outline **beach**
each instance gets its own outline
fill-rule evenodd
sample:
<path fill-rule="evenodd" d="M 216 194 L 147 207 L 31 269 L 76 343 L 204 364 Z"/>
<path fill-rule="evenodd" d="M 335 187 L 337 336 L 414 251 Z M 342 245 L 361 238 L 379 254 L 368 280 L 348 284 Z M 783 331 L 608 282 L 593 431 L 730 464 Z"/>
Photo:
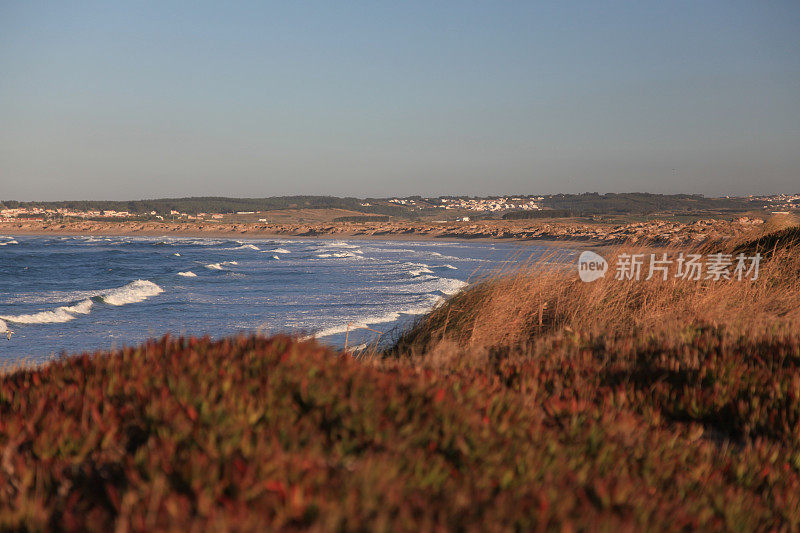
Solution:
<path fill-rule="evenodd" d="M 284 224 L 195 222 L 134 222 L 73 220 L 62 222 L 20 219 L 0 222 L 0 233 L 19 235 L 94 235 L 212 237 L 239 238 L 306 237 L 391 240 L 497 240 L 512 242 L 540 244 L 566 242 L 609 245 L 627 243 L 657 245 L 687 245 L 744 236 L 757 230 L 761 223 L 747 219 L 733 221 L 710 219 L 687 223 L 659 220 L 626 224 L 594 224 L 570 222 L 490 221 L 448 223 L 431 223 L 408 221 L 365 223 L 288 223 Z"/>

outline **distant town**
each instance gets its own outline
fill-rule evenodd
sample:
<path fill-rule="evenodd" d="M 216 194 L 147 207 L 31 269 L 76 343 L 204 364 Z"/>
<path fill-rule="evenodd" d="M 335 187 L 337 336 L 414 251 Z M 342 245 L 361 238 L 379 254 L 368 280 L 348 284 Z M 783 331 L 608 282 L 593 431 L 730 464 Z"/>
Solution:
<path fill-rule="evenodd" d="M 280 210 L 333 208 L 358 214 L 402 217 L 435 216 L 441 212 L 447 220 L 470 220 L 470 216 L 513 218 L 532 218 L 597 215 L 608 213 L 672 214 L 679 213 L 699 213 L 711 210 L 737 212 L 757 209 L 767 213 L 785 213 L 800 210 L 800 194 L 786 194 L 740 197 L 708 198 L 698 195 L 657 195 L 645 193 L 610 194 L 585 193 L 577 195 L 528 195 L 475 197 L 461 196 L 423 197 L 419 196 L 364 199 L 328 197 L 278 197 L 258 199 L 211 198 L 197 198 L 146 200 L 126 202 L 102 201 L 28 202 L 0 201 L 0 222 L 20 219 L 43 220 L 76 219 L 101 220 L 221 221 L 239 217 L 266 222 L 268 218 L 258 218 L 262 214 Z"/>

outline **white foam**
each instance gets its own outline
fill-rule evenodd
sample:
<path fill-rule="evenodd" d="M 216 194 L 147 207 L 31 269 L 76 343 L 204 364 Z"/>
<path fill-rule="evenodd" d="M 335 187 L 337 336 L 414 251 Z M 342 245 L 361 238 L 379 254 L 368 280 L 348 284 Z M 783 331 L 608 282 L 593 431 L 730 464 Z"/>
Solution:
<path fill-rule="evenodd" d="M 438 292 L 449 296 L 460 292 L 468 283 L 457 279 L 449 278 L 441 278 L 428 276 L 420 278 L 420 282 L 395 286 L 392 290 L 403 293 L 423 294 L 427 293 L 432 294 Z"/>
<path fill-rule="evenodd" d="M 143 301 L 148 298 L 164 292 L 162 288 L 156 284 L 150 281 L 140 279 L 118 288 L 107 292 L 101 295 L 101 299 L 106 303 L 112 305 L 119 306 L 131 303 L 135 303 Z"/>
<path fill-rule="evenodd" d="M 463 260 L 461 258 L 449 255 L 444 255 L 440 253 L 436 252 L 420 252 L 423 253 L 436 257 L 440 259 L 449 260 Z M 479 261 L 480 261 L 480 259 L 470 258 L 469 257 L 470 260 Z"/>
<path fill-rule="evenodd" d="M 81 301 L 78 303 L 71 306 L 65 306 L 57 308 L 72 314 L 89 314 L 93 305 L 93 300 L 87 299 Z"/>
<path fill-rule="evenodd" d="M 4 333 L 8 331 L 8 329 L 6 324 L 1 318 L 0 321 L 0 333 Z"/>
<path fill-rule="evenodd" d="M 158 285 L 146 280 L 138 280 L 121 287 L 104 291 L 85 291 L 74 293 L 98 298 L 102 301 L 110 305 L 118 306 L 142 301 L 164 291 Z M 60 306 L 53 310 L 27 314 L 0 316 L 0 321 L 5 326 L 5 322 L 9 322 L 21 324 L 37 324 L 64 323 L 75 319 L 76 315 L 87 314 L 91 312 L 94 302 L 87 298 L 68 306 Z"/>
<path fill-rule="evenodd" d="M 0 246 L 4 246 L 9 245 L 19 244 L 18 241 L 14 240 L 9 240 L 11 241 L 1 242 L 0 241 Z"/>
<path fill-rule="evenodd" d="M 353 258 L 364 259 L 356 252 L 332 252 L 328 253 L 316 254 L 316 257 L 323 258 Z"/>
<path fill-rule="evenodd" d="M 273 250 L 268 251 L 270 252 L 280 254 L 288 254 L 292 252 L 283 248 L 277 248 Z"/>
<path fill-rule="evenodd" d="M 430 270 L 430 266 L 424 263 L 417 263 L 409 262 L 404 264 L 406 265 L 404 266 L 411 267 L 407 272 L 410 275 L 414 277 L 421 276 L 424 274 L 433 274 L 433 270 Z"/>
<path fill-rule="evenodd" d="M 198 277 L 196 276 L 198 275 L 191 271 L 187 271 L 183 272 L 178 272 L 177 275 L 185 277 Z"/>
<path fill-rule="evenodd" d="M 342 241 L 334 241 L 321 244 L 325 247 L 342 248 L 353 249 L 357 249 L 361 246 L 352 244 Z"/>
<path fill-rule="evenodd" d="M 181 254 L 179 253 L 174 253 L 173 256 L 180 257 L 181 257 Z"/>
<path fill-rule="evenodd" d="M 393 322 L 400 318 L 402 312 L 397 311 L 386 313 L 382 315 L 369 316 L 359 318 L 346 324 L 329 327 L 321 330 L 312 335 L 304 338 L 320 338 L 334 335 L 362 329 L 376 324 Z"/>
<path fill-rule="evenodd" d="M 258 251 L 261 249 L 254 245 L 250 244 L 243 244 L 243 245 L 233 248 L 235 250 L 248 249 Z"/>
<path fill-rule="evenodd" d="M 75 319 L 75 316 L 66 311 L 65 308 L 61 307 L 51 311 L 45 311 L 32 314 L 10 315 L 0 316 L 0 318 L 8 322 L 23 324 L 35 324 L 58 323 L 63 323 Z"/>
<path fill-rule="evenodd" d="M 433 266 L 430 268 L 439 269 L 446 269 L 457 270 L 458 268 L 452 265 L 448 264 L 446 264 L 442 265 Z"/>
<path fill-rule="evenodd" d="M 9 304 L 42 304 L 67 303 L 94 297 L 102 293 L 102 290 L 79 290 L 77 291 L 50 291 L 38 293 L 21 293 L 1 301 L 4 303 Z"/>
<path fill-rule="evenodd" d="M 314 338 L 321 338 L 344 333 L 348 331 L 356 331 L 377 324 L 395 322 L 403 315 L 418 315 L 427 313 L 445 300 L 441 296 L 431 295 L 423 302 L 419 302 L 408 307 L 396 311 L 392 311 L 379 315 L 374 315 L 358 318 L 348 323 L 324 328 L 311 335 L 304 337 L 303 340 Z"/>
<path fill-rule="evenodd" d="M 213 246 L 222 244 L 226 241 L 215 240 L 201 239 L 196 240 L 192 240 L 185 242 L 178 242 L 174 244 L 179 245 L 187 245 L 208 246 Z"/>
<path fill-rule="evenodd" d="M 464 281 L 456 279 L 448 278 L 440 278 L 439 282 L 440 286 L 436 289 L 440 292 L 447 295 L 453 295 L 459 292 L 469 284 Z"/>
<path fill-rule="evenodd" d="M 212 270 L 217 270 L 221 271 L 226 269 L 223 267 L 230 265 L 238 265 L 238 262 L 234 261 L 223 261 L 225 262 L 214 263 L 205 265 L 205 268 Z"/>

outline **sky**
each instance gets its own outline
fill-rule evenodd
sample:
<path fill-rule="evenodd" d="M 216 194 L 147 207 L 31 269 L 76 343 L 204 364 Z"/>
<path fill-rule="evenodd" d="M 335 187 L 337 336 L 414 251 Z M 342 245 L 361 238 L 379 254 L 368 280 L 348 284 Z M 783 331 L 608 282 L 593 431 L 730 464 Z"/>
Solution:
<path fill-rule="evenodd" d="M 48 2 L 0 0 L 0 200 L 129 199 L 214 195 L 252 197 L 304 194 L 366 197 L 614 192 L 699 193 L 711 196 L 800 192 L 800 1 L 585 1 L 197 2 Z"/>

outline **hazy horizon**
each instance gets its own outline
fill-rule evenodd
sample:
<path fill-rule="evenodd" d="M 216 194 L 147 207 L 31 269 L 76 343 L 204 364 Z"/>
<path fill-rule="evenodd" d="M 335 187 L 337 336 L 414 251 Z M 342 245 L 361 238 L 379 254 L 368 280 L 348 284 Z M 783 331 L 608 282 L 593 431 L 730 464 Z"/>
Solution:
<path fill-rule="evenodd" d="M 800 3 L 768 2 L 580 2 L 574 3 L 487 2 L 299 4 L 180 2 L 120 4 L 2 2 L 0 15 L 0 199 L 27 201 L 68 200 L 126 200 L 204 196 L 249 197 L 320 195 L 364 197 L 637 192 L 702 194 L 713 196 L 800 193 Z"/>
<path fill-rule="evenodd" d="M 73 202 L 130 202 L 172 200 L 177 200 L 193 198 L 258 199 L 262 198 L 304 196 L 312 197 L 316 196 L 344 198 L 348 197 L 362 199 L 380 199 L 403 198 L 414 196 L 420 196 L 424 198 L 453 197 L 486 197 L 493 196 L 502 197 L 549 196 L 561 194 L 633 194 L 648 194 L 648 191 L 610 191 L 606 192 L 590 191 L 585 191 L 581 193 L 570 193 L 556 192 L 548 193 L 526 192 L 494 193 L 482 195 L 474 195 L 445 193 L 438 195 L 419 195 L 415 194 L 407 195 L 362 196 L 344 195 L 313 195 L 309 194 L 305 195 L 291 194 L 284 195 L 248 196 L 200 195 L 192 195 L 161 197 L 122 198 L 89 198 L 77 197 L 46 200 L 38 199 L 0 198 L 0 202 L 14 202 L 33 203 L 40 202 L 44 203 Z M 675 195 L 690 194 L 699 194 L 707 198 L 744 198 L 750 196 L 761 196 L 761 194 L 745 195 L 740 196 L 730 195 L 705 195 L 701 193 L 677 193 L 651 193 L 655 194 Z M 800 194 L 800 192 L 790 192 L 774 194 Z"/>

